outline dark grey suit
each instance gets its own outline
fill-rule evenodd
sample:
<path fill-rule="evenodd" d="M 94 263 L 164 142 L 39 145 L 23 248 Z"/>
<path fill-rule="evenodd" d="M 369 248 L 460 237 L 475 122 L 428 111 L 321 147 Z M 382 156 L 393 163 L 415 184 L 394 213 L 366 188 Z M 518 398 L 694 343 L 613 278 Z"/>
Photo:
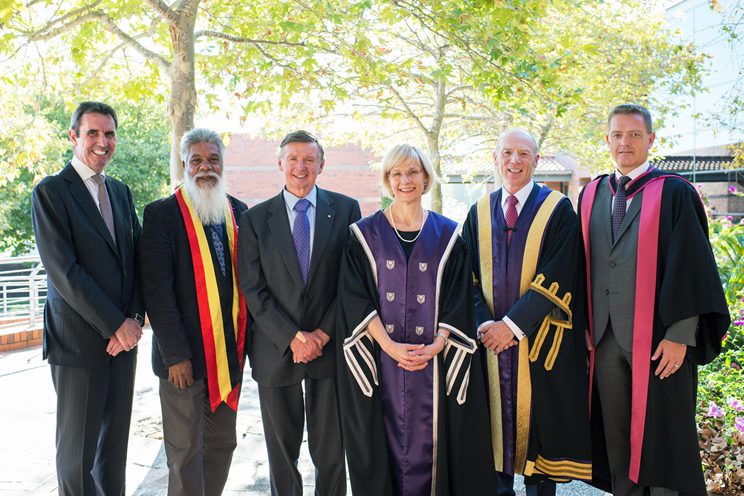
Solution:
<path fill-rule="evenodd" d="M 107 176 L 106 185 L 112 208 L 117 242 L 113 240 L 94 201 L 77 172 L 69 163 L 60 173 L 45 178 L 35 188 L 32 197 L 33 223 L 38 250 L 48 276 L 48 292 L 44 317 L 44 356 L 50 362 L 57 396 L 57 468 L 60 494 L 84 495 L 95 494 L 115 495 L 124 493 L 126 455 L 136 363 L 136 349 L 113 358 L 105 352 L 108 341 L 129 315 L 144 312 L 136 277 L 135 252 L 140 232 L 140 227 L 128 186 Z"/>
<path fill-rule="evenodd" d="M 318 189 L 314 240 L 306 288 L 301 275 L 294 246 L 284 199 L 282 193 L 250 209 L 241 216 L 238 258 L 239 279 L 251 317 L 248 355 L 251 362 L 253 377 L 258 383 L 271 472 L 272 492 L 281 496 L 302 494 L 302 480 L 296 467 L 302 437 L 305 409 L 307 413 L 310 452 L 316 467 L 316 490 L 318 494 L 346 494 L 345 473 L 335 381 L 335 346 L 332 342 L 324 347 L 322 356 L 306 364 L 294 364 L 290 343 L 299 330 L 310 332 L 320 328 L 334 340 L 337 287 L 341 257 L 348 234 L 348 226 L 361 217 L 358 202 L 346 196 Z M 301 384 L 304 380 L 305 386 L 304 408 Z"/>

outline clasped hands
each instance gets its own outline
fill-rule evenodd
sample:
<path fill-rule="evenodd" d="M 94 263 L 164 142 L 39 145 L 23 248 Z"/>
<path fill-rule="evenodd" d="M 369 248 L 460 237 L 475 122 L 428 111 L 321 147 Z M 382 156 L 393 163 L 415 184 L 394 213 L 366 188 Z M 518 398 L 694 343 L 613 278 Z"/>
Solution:
<path fill-rule="evenodd" d="M 486 348 L 497 354 L 519 344 L 514 333 L 508 325 L 502 321 L 497 321 L 484 326 L 480 335 L 480 341 Z"/>
<path fill-rule="evenodd" d="M 123 351 L 129 351 L 135 347 L 141 338 L 143 334 L 142 328 L 138 322 L 131 318 L 126 318 L 125 320 L 109 340 L 106 350 L 107 353 L 114 357 Z"/>
<path fill-rule="evenodd" d="M 311 332 L 298 331 L 290 343 L 290 347 L 293 353 L 293 363 L 308 363 L 323 355 L 323 347 L 330 341 L 330 337 L 321 329 L 317 329 Z"/>
<path fill-rule="evenodd" d="M 436 356 L 444 347 L 447 339 L 441 334 L 445 333 L 441 330 L 435 337 L 432 343 L 428 345 L 423 344 L 415 344 L 401 343 L 391 340 L 385 343 L 383 351 L 396 361 L 399 367 L 411 372 L 421 370 L 425 368 L 430 360 Z"/>

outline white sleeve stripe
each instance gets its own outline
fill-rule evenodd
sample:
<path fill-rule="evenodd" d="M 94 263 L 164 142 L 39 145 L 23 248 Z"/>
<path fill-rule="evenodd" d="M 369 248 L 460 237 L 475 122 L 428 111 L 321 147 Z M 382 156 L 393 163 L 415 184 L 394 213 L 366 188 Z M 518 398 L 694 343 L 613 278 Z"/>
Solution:
<path fill-rule="evenodd" d="M 359 368 L 358 363 L 350 349 L 345 349 L 344 352 L 347 364 L 362 392 L 365 396 L 370 397 L 372 396 L 372 388 L 369 382 Z"/>
<path fill-rule="evenodd" d="M 361 321 L 355 328 L 350 336 L 344 340 L 343 348 L 354 346 L 357 340 L 362 339 L 360 338 L 368 332 L 364 331 L 371 321 L 377 314 L 377 310 L 374 310 Z"/>

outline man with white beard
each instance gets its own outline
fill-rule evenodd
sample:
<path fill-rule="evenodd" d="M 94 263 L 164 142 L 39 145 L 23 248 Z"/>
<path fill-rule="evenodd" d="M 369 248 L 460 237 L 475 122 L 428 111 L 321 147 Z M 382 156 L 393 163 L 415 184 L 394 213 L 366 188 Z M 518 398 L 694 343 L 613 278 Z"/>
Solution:
<path fill-rule="evenodd" d="M 169 468 L 168 495 L 220 495 L 225 485 L 236 441 L 236 416 L 242 376 L 247 313 L 244 299 L 239 289 L 235 266 L 238 233 L 236 221 L 247 206 L 225 192 L 223 169 L 224 144 L 217 133 L 206 129 L 194 129 L 183 135 L 180 150 L 184 172 L 184 182 L 173 195 L 150 204 L 145 208 L 140 253 L 145 303 L 153 331 L 152 362 L 154 372 L 159 378 L 165 449 Z"/>

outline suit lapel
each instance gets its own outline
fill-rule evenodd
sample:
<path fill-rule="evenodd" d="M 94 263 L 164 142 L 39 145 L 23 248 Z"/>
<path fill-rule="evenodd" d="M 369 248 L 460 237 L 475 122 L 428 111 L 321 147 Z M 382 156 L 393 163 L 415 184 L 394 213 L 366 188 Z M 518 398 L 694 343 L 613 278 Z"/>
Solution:
<path fill-rule="evenodd" d="M 317 188 L 317 205 L 315 219 L 315 224 L 314 239 L 308 278 L 308 287 L 312 281 L 322 259 L 324 251 L 327 246 L 336 215 L 332 200 L 324 190 Z"/>
<path fill-rule="evenodd" d="M 272 201 L 270 207 L 267 211 L 267 223 L 278 252 L 284 261 L 288 271 L 295 283 L 300 287 L 304 287 L 305 285 L 302 279 L 290 227 L 286 209 L 286 205 L 281 191 Z"/>
<path fill-rule="evenodd" d="M 593 210 L 593 215 L 597 215 L 597 226 L 602 232 L 601 234 L 605 239 L 607 246 L 612 246 L 611 214 L 613 197 L 610 188 L 609 183 L 607 179 L 601 179 L 602 183 L 598 186 L 597 195 Z"/>
<path fill-rule="evenodd" d="M 118 255 L 118 251 L 98 209 L 91 195 L 78 174 L 74 169 L 70 163 L 63 170 L 61 174 L 69 183 L 69 187 L 71 195 L 81 208 L 90 221 L 99 233 L 105 240 L 113 251 Z"/>
<path fill-rule="evenodd" d="M 616 243 L 622 236 L 627 229 L 639 213 L 641 208 L 642 202 L 642 198 L 643 192 L 639 191 L 633 198 L 629 206 L 618 233 L 616 239 Z"/>

